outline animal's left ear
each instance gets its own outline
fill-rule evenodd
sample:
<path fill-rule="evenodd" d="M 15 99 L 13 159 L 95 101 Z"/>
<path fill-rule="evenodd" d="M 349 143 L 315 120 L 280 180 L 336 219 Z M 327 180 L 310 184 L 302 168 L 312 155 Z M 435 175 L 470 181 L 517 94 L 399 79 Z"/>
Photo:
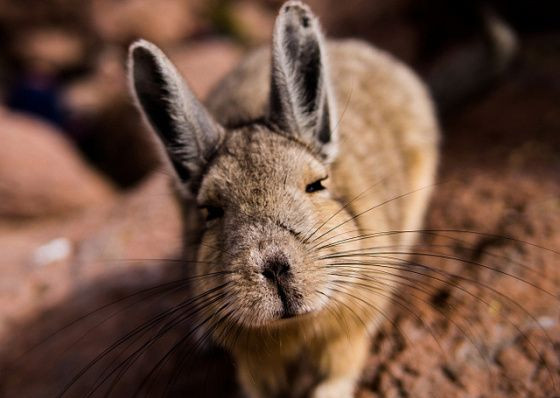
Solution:
<path fill-rule="evenodd" d="M 289 1 L 283 5 L 277 18 L 273 34 L 270 102 L 268 119 L 284 133 L 296 137 L 312 147 L 328 161 L 332 161 L 336 153 L 335 116 L 334 101 L 332 97 L 326 59 L 324 40 L 318 20 L 307 6 L 299 1 Z"/>

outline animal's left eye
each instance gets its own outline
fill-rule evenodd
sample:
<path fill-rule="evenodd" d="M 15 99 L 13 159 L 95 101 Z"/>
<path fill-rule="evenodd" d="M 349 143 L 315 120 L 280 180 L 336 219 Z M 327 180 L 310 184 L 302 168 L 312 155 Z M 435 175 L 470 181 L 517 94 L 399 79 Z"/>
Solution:
<path fill-rule="evenodd" d="M 307 193 L 311 193 L 322 190 L 327 189 L 322 185 L 322 181 L 326 179 L 326 177 L 307 185 L 306 187 L 306 191 Z"/>

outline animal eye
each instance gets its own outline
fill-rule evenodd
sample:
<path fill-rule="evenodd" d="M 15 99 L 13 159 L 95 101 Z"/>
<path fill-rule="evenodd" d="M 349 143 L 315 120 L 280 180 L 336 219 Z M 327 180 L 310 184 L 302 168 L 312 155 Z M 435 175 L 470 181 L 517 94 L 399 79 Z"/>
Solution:
<path fill-rule="evenodd" d="M 323 190 L 326 188 L 322 185 L 322 181 L 326 179 L 326 177 L 307 185 L 306 188 L 306 192 L 308 193 L 312 193 L 318 191 Z"/>
<path fill-rule="evenodd" d="M 205 218 L 207 222 L 212 220 L 217 219 L 223 216 L 224 212 L 223 208 L 215 206 L 202 206 L 200 207 L 205 214 Z"/>

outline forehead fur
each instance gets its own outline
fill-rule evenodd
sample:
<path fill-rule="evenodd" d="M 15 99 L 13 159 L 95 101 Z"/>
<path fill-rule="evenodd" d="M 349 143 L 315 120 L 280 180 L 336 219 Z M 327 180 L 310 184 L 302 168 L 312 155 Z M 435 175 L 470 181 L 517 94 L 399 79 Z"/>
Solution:
<path fill-rule="evenodd" d="M 250 198 L 254 200 L 272 193 L 293 189 L 304 189 L 306 185 L 317 179 L 325 177 L 327 172 L 326 167 L 318 156 L 314 155 L 305 145 L 290 138 L 272 132 L 264 127 L 252 126 L 229 132 L 202 180 L 201 188 L 198 196 L 200 201 L 213 200 L 224 202 L 231 202 Z"/>

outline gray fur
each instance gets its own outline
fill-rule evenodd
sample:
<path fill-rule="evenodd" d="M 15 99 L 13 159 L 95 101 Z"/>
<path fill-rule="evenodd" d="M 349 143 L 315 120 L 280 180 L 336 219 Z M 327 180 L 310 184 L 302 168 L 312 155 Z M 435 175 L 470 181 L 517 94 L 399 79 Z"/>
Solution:
<path fill-rule="evenodd" d="M 182 183 L 189 186 L 193 190 L 193 185 L 201 176 L 202 169 L 214 152 L 220 142 L 223 130 L 214 120 L 194 95 L 176 69 L 162 51 L 154 45 L 144 40 L 139 40 L 131 46 L 129 54 L 129 77 L 132 91 L 139 109 L 161 140 L 169 155 L 170 160 Z"/>
<path fill-rule="evenodd" d="M 332 99 L 323 38 L 318 20 L 310 11 L 308 7 L 298 2 L 290 1 L 283 6 L 275 24 L 272 48 L 272 59 L 269 119 L 279 126 L 281 130 L 306 142 L 331 160 L 334 158 L 336 146 L 335 125 L 335 111 Z"/>

